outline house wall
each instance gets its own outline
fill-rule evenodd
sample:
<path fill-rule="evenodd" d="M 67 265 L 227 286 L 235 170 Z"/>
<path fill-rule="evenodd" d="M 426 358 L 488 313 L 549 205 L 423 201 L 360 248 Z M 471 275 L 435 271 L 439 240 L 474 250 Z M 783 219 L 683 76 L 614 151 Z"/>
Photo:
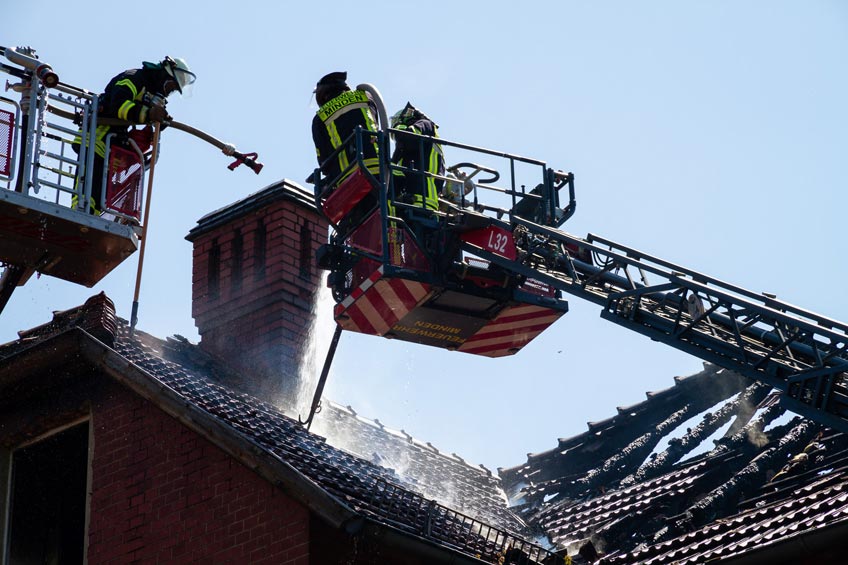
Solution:
<path fill-rule="evenodd" d="M 315 297 L 322 278 L 315 264 L 315 251 L 326 239 L 327 223 L 314 209 L 290 198 L 279 198 L 260 208 L 228 219 L 225 223 L 193 236 L 193 292 L 192 313 L 201 338 L 200 346 L 251 377 L 246 384 L 252 388 L 249 392 L 261 397 L 288 395 L 297 389 L 294 380 L 311 322 Z"/>
<path fill-rule="evenodd" d="M 92 564 L 142 562 L 171 563 L 268 563 L 301 565 L 309 562 L 309 514 L 308 510 L 203 438 L 143 399 L 116 385 L 109 385 L 108 391 L 97 399 L 92 405 L 93 451 L 92 462 L 88 562 Z"/>

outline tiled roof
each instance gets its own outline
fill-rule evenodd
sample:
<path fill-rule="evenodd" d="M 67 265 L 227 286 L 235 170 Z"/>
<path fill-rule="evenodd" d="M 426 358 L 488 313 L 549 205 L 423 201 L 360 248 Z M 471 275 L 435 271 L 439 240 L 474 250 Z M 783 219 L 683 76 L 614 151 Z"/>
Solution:
<path fill-rule="evenodd" d="M 618 415 L 599 424 L 590 424 L 586 433 L 559 441 L 556 449 L 528 457 L 527 464 L 501 471 L 503 482 L 529 523 L 540 526 L 558 547 L 567 547 L 572 556 L 581 549 L 589 561 L 605 564 L 666 563 L 700 563 L 723 560 L 830 527 L 848 526 L 847 474 L 848 438 L 798 416 L 778 426 L 774 423 L 784 412 L 766 387 L 740 380 L 717 396 L 728 399 L 701 416 L 701 422 L 671 440 L 665 450 L 651 453 L 663 438 L 684 421 L 679 412 L 697 404 L 686 416 L 693 416 L 715 400 L 699 403 L 691 397 L 711 383 L 724 389 L 734 382 L 733 376 L 709 366 L 700 374 L 677 381 L 676 387 L 652 394 L 643 402 L 619 411 Z M 681 462 L 685 455 L 733 419 L 733 423 L 710 451 Z M 628 431 L 634 418 L 641 418 L 640 429 Z M 676 388 L 689 381 L 697 386 L 675 392 Z M 600 445 L 604 438 L 611 438 L 612 448 Z M 592 452 L 599 454 L 589 469 Z"/>
<path fill-rule="evenodd" d="M 183 339 L 162 341 L 139 331 L 131 336 L 125 323 L 110 314 L 107 297 L 99 295 L 77 309 L 56 313 L 52 322 L 19 334 L 22 339 L 0 346 L 0 358 L 10 363 L 40 342 L 74 327 L 83 327 L 140 370 L 162 393 L 213 418 L 239 439 L 284 462 L 357 514 L 465 553 L 495 560 L 495 550 L 527 542 L 514 535 L 504 540 L 507 530 L 528 537 L 533 529 L 546 533 L 555 546 L 568 549 L 575 562 L 607 565 L 724 562 L 778 562 L 788 556 L 833 555 L 827 552 L 842 546 L 848 531 L 848 437 L 800 417 L 788 418 L 770 390 L 710 365 L 697 375 L 677 379 L 673 387 L 648 394 L 645 401 L 619 409 L 614 417 L 588 424 L 587 432 L 559 440 L 555 449 L 529 456 L 525 464 L 500 471 L 501 481 L 484 468 L 468 464 L 457 455 L 440 453 L 436 448 L 333 403 L 326 403 L 316 428 L 332 438 L 336 428 L 346 430 L 348 439 L 336 446 L 306 429 L 271 405 L 221 384 L 232 375 Z M 687 455 L 717 432 L 723 434 L 709 450 L 686 460 Z M 501 483 L 513 501 L 512 508 L 503 503 Z M 549 554 L 528 543 L 523 548 L 537 551 L 538 561 Z"/>
<path fill-rule="evenodd" d="M 736 395 L 747 382 L 737 374 L 709 367 L 696 375 L 675 378 L 675 385 L 661 391 L 648 393 L 648 400 L 632 406 L 617 408 L 617 415 L 602 421 L 588 423 L 586 432 L 569 438 L 559 439 L 557 447 L 545 452 L 529 455 L 526 464 L 498 470 L 508 493 L 514 497 L 521 485 L 541 485 L 550 479 L 562 485 L 564 476 L 585 479 L 590 475 L 596 476 L 592 485 L 585 485 L 590 490 L 604 485 L 599 462 L 618 460 L 638 447 L 639 451 L 632 454 L 630 465 L 634 472 L 664 435 L 655 429 L 660 422 L 670 419 L 671 423 L 683 421 L 721 401 Z M 520 495 L 524 498 L 523 503 L 533 505 L 550 493 L 526 488 Z M 725 423 L 717 418 L 714 422 L 714 428 Z M 575 491 L 574 496 L 582 494 Z"/>
<path fill-rule="evenodd" d="M 779 485 L 783 481 L 764 482 L 756 492 L 762 493 L 755 504 L 740 504 L 744 509 L 726 516 L 720 516 L 699 528 L 669 539 L 605 558 L 602 562 L 619 565 L 636 563 L 653 564 L 668 563 L 695 564 L 713 560 L 730 558 L 745 552 L 775 544 L 832 526 L 848 526 L 848 458 L 844 449 L 846 438 L 841 433 L 821 441 L 826 450 L 844 448 L 833 457 L 824 456 L 814 463 L 804 477 L 786 478 L 787 484 Z"/>
<path fill-rule="evenodd" d="M 114 342 L 114 336 L 118 323 L 111 300 L 102 292 L 87 300 L 82 306 L 65 311 L 56 311 L 51 321 L 36 327 L 18 332 L 19 339 L 5 344 L 0 344 L 0 360 L 10 356 L 70 327 L 80 327 L 107 345 L 112 346 Z"/>
<path fill-rule="evenodd" d="M 810 487 L 810 495 L 804 496 L 804 490 L 793 492 L 791 497 L 781 503 L 741 513 L 714 523 L 709 526 L 667 542 L 632 552 L 607 561 L 611 563 L 629 564 L 634 563 L 656 564 L 674 562 L 682 565 L 703 563 L 712 559 L 732 557 L 749 550 L 753 550 L 792 536 L 797 536 L 833 524 L 848 524 L 848 489 L 844 473 L 833 486 L 821 490 L 816 484 Z"/>
<path fill-rule="evenodd" d="M 386 427 L 378 420 L 370 420 L 359 415 L 350 407 L 346 407 L 326 401 L 314 428 L 319 433 L 326 436 L 330 442 L 397 473 L 399 480 L 420 494 L 464 513 L 516 531 L 525 531 L 526 527 L 515 514 L 508 510 L 506 497 L 501 488 L 499 479 L 484 467 L 471 465 L 455 454 L 444 454 L 431 444 L 417 440 L 402 430 L 398 431 Z"/>
<path fill-rule="evenodd" d="M 276 407 L 246 394 L 239 394 L 208 379 L 204 374 L 165 359 L 161 341 L 137 331 L 134 337 L 129 337 L 126 325 L 121 322 L 115 346 L 116 351 L 195 405 L 214 415 L 256 441 L 266 449 L 291 462 L 299 470 L 326 488 L 330 492 L 358 509 L 371 511 L 373 483 L 382 481 L 401 486 L 405 486 L 423 496 L 430 482 L 411 474 L 406 480 L 389 467 L 379 465 L 328 444 L 323 436 L 309 432 L 295 421 L 281 413 Z M 491 510 L 487 516 L 472 514 L 478 519 L 498 517 L 499 521 L 491 525 L 515 531 L 523 527 L 522 522 L 508 512 L 504 499 L 499 511 Z M 372 441 L 375 446 L 382 442 Z M 362 443 L 369 443 L 367 437 Z"/>
<path fill-rule="evenodd" d="M 467 465 L 457 457 L 446 457 L 434 449 L 400 437 L 396 446 L 385 437 L 365 437 L 367 428 L 380 429 L 376 423 L 359 419 L 350 411 L 337 406 L 330 410 L 339 422 L 357 419 L 362 424 L 357 429 L 365 435 L 357 444 L 361 449 L 375 447 L 376 458 L 384 457 L 381 465 L 328 444 L 324 437 L 310 432 L 272 405 L 246 394 L 240 394 L 210 378 L 210 361 L 201 355 L 202 362 L 196 368 L 188 363 L 184 343 L 179 352 L 180 363 L 169 359 L 170 343 L 138 331 L 131 333 L 126 322 L 112 316 L 112 346 L 119 356 L 144 372 L 165 395 L 175 395 L 180 402 L 200 410 L 229 427 L 250 446 L 256 446 L 286 463 L 358 514 L 465 553 L 496 559 L 495 553 L 510 545 L 522 546 L 540 556 L 549 554 L 525 540 L 527 533 L 525 524 L 507 509 L 505 498 L 498 496 L 497 482 L 486 470 Z M 104 306 L 103 300 L 54 315 L 53 322 L 25 333 L 29 337 L 0 346 L 0 356 L 13 364 L 15 355 L 37 345 L 40 341 L 68 330 L 101 311 L 110 311 L 111 301 L 101 295 L 109 303 Z M 402 476 L 387 466 L 387 460 L 404 453 L 415 464 Z M 453 490 L 436 487 L 439 470 L 448 474 L 442 477 L 445 484 L 454 481 Z M 417 476 L 415 469 L 425 469 L 429 472 Z M 452 504 L 451 492 L 461 504 Z M 87 328 L 96 331 L 97 323 Z"/>

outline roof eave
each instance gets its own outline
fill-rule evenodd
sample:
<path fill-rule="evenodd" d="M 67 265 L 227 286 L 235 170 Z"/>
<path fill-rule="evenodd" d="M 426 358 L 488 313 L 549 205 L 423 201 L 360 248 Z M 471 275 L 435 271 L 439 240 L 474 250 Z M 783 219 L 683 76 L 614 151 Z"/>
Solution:
<path fill-rule="evenodd" d="M 835 548 L 843 548 L 844 541 L 848 535 L 848 519 L 844 519 L 838 522 L 819 528 L 783 538 L 777 541 L 716 562 L 722 565 L 758 565 L 771 564 L 779 562 L 784 563 L 800 562 L 810 558 L 813 552 L 831 551 Z"/>
<path fill-rule="evenodd" d="M 301 503 L 333 527 L 339 528 L 359 515 L 288 463 L 275 456 L 230 426 L 192 404 L 139 367 L 80 328 L 74 327 L 44 340 L 6 359 L 0 369 L 0 391 L 19 385 L 28 379 L 45 375 L 52 377 L 60 373 L 55 370 L 57 366 L 63 367 L 61 373 L 66 373 L 64 360 L 70 355 L 100 371 L 148 401 L 211 442 Z"/>
<path fill-rule="evenodd" d="M 432 541 L 398 529 L 378 521 L 363 517 L 349 523 L 346 528 L 349 533 L 356 536 L 369 537 L 378 540 L 388 546 L 427 558 L 427 563 L 442 563 L 456 565 L 476 565 L 489 562 L 473 557 L 468 554 L 443 546 Z"/>

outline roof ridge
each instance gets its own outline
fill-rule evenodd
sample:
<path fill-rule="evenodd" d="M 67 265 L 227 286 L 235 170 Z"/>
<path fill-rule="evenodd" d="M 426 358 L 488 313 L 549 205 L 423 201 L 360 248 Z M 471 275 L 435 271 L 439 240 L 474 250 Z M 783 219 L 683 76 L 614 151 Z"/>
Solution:
<path fill-rule="evenodd" d="M 335 409 L 350 414 L 365 423 L 369 423 L 375 427 L 399 439 L 403 439 L 409 444 L 431 452 L 444 458 L 463 465 L 475 471 L 483 471 L 492 477 L 492 472 L 482 464 L 478 465 L 474 465 L 455 453 L 448 453 L 439 449 L 430 442 L 421 440 L 411 435 L 403 429 L 397 429 L 389 427 L 376 418 L 369 418 L 355 411 L 350 405 L 344 406 L 338 403 L 328 399 L 328 404 Z"/>
<path fill-rule="evenodd" d="M 79 327 L 110 347 L 114 345 L 115 337 L 118 325 L 114 303 L 102 290 L 101 292 L 90 297 L 81 305 L 61 311 L 53 311 L 53 316 L 50 321 L 26 330 L 18 331 L 19 341 L 31 345 L 73 327 Z"/>
<path fill-rule="evenodd" d="M 704 361 L 702 370 L 691 375 L 679 376 L 674 377 L 674 385 L 657 391 L 645 391 L 646 399 L 630 405 L 616 407 L 616 414 L 604 419 L 587 422 L 587 431 L 568 437 L 558 438 L 556 446 L 548 450 L 535 453 L 528 453 L 527 459 L 524 463 L 511 467 L 498 469 L 501 475 L 519 472 L 534 464 L 536 460 L 552 457 L 571 447 L 575 447 L 592 439 L 598 434 L 602 434 L 620 426 L 672 395 L 680 393 L 696 386 L 703 381 L 718 377 L 724 379 L 728 386 L 728 390 L 734 389 L 733 383 L 745 383 L 745 379 L 736 373 Z M 737 390 L 726 398 L 740 391 Z"/>

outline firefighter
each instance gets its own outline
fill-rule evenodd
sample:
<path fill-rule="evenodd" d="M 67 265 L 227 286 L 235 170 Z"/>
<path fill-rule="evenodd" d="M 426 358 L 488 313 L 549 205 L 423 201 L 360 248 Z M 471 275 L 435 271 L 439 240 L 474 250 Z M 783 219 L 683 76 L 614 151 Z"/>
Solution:
<path fill-rule="evenodd" d="M 444 180 L 430 175 L 438 175 L 444 178 L 445 172 L 444 157 L 441 145 L 432 141 L 401 135 L 395 135 L 396 146 L 391 159 L 393 164 L 425 172 L 430 174 L 419 174 L 393 170 L 393 177 L 396 198 L 402 201 L 409 202 L 426 209 L 437 210 L 439 206 L 438 198 L 444 184 Z M 438 125 L 408 102 L 405 107 L 393 115 L 389 121 L 392 129 L 438 138 Z"/>
<path fill-rule="evenodd" d="M 312 133 L 319 166 L 324 176 L 332 185 L 336 185 L 352 173 L 355 168 L 350 166 L 356 158 L 355 143 L 351 143 L 335 155 L 333 154 L 360 125 L 364 130 L 378 131 L 377 120 L 377 108 L 370 95 L 364 91 L 350 89 L 346 82 L 347 72 L 333 72 L 322 77 L 318 82 L 314 91 L 319 108 L 312 122 Z M 364 140 L 363 147 L 363 162 L 367 170 L 376 177 L 379 173 L 378 147 L 375 136 Z"/>
<path fill-rule="evenodd" d="M 196 77 L 184 59 L 165 57 L 160 63 L 143 62 L 141 68 L 127 70 L 112 78 L 99 98 L 98 118 L 115 118 L 137 124 L 150 124 L 171 119 L 166 110 L 167 97 L 174 91 L 181 93 L 195 82 Z M 90 212 L 99 215 L 103 205 L 103 192 L 102 179 L 106 148 L 106 137 L 110 134 L 116 134 L 110 144 L 126 145 L 128 137 L 132 137 L 139 145 L 143 153 L 148 148 L 152 137 L 151 129 L 129 132 L 127 126 L 105 125 L 98 125 L 95 135 L 95 159 L 89 208 Z M 75 139 L 75 150 L 79 150 L 80 138 Z M 72 201 L 72 207 L 77 207 L 76 195 Z"/>

